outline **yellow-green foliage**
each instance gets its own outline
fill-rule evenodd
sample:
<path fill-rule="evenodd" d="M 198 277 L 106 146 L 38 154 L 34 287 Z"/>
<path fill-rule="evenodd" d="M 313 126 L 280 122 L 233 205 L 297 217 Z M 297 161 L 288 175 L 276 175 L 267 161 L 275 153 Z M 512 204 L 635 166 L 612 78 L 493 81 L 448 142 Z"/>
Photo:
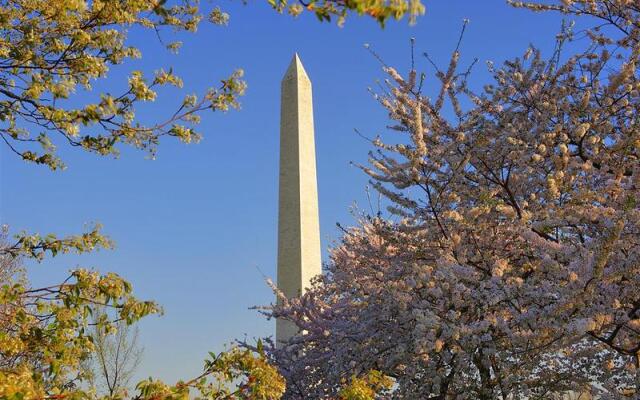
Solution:
<path fill-rule="evenodd" d="M 337 17 L 339 25 L 343 23 L 349 11 L 354 11 L 359 15 L 367 15 L 373 17 L 383 26 L 389 18 L 400 19 L 407 14 L 411 23 L 415 22 L 417 16 L 422 15 L 425 11 L 425 7 L 420 0 L 347 0 L 343 1 L 327 0 L 311 0 L 307 2 L 287 0 L 268 0 L 271 5 L 277 10 L 281 12 L 286 10 L 292 15 L 297 16 L 306 10 L 312 12 L 322 21 L 331 21 L 332 17 Z"/>
<path fill-rule="evenodd" d="M 210 352 L 210 359 L 205 360 L 205 368 L 203 374 L 187 382 L 180 382 L 172 387 L 152 379 L 140 382 L 137 387 L 143 399 L 189 399 L 189 393 L 196 394 L 202 399 L 239 399 L 272 400 L 278 399 L 285 393 L 285 379 L 278 373 L 277 369 L 269 364 L 262 353 L 255 353 L 248 350 L 241 350 L 237 348 L 217 355 Z M 229 382 L 236 382 L 230 386 Z"/>
<path fill-rule="evenodd" d="M 169 118 L 145 124 L 136 119 L 138 103 L 155 101 L 161 86 L 182 87 L 182 80 L 170 70 L 159 69 L 153 76 L 147 76 L 141 71 L 133 71 L 129 76 L 127 88 L 120 93 L 95 93 L 96 101 L 78 105 L 68 101 L 79 90 L 91 91 L 93 81 L 107 77 L 110 67 L 142 56 L 141 50 L 127 44 L 127 30 L 132 27 L 145 28 L 160 35 L 164 30 L 195 32 L 203 17 L 198 0 L 185 0 L 177 2 L 162 0 L 91 1 L 81 0 L 17 0 L 0 4 L 0 122 L 0 136 L 13 152 L 26 161 L 47 166 L 54 170 L 64 168 L 64 164 L 56 152 L 56 145 L 68 145 L 101 155 L 117 155 L 119 143 L 148 151 L 153 158 L 160 136 L 173 136 L 184 142 L 198 141 L 200 135 L 195 129 L 201 112 L 208 110 L 223 112 L 239 106 L 238 99 L 246 89 L 241 70 L 237 70 L 214 87 L 205 88 L 199 97 L 188 93 Z M 348 12 L 372 16 L 382 24 L 389 18 L 399 19 L 407 13 L 412 21 L 425 10 L 420 0 L 312 0 L 308 2 L 284 0 L 267 0 L 275 10 L 297 15 L 307 9 L 324 22 L 336 17 L 341 24 Z M 220 25 L 226 25 L 230 16 L 217 7 L 208 13 L 208 21 Z M 176 52 L 182 43 L 173 42 L 166 44 L 169 50 Z"/>
<path fill-rule="evenodd" d="M 101 155 L 117 155 L 119 142 L 147 150 L 153 156 L 160 136 L 174 136 L 185 142 L 196 140 L 200 136 L 193 130 L 199 119 L 197 114 L 205 110 L 224 111 L 238 106 L 237 99 L 245 90 L 241 69 L 235 72 L 216 87 L 207 89 L 197 101 L 190 94 L 181 104 L 177 104 L 175 113 L 163 121 L 144 124 L 136 119 L 136 108 L 139 103 L 155 101 L 158 87 L 169 85 L 180 88 L 183 82 L 169 70 L 160 69 L 151 78 L 138 71 L 132 72 L 122 93 L 96 93 L 97 101 L 78 105 L 68 101 L 79 90 L 90 91 L 94 80 L 107 77 L 110 66 L 143 56 L 139 49 L 126 43 L 128 28 L 135 26 L 159 32 L 168 27 L 175 31 L 195 31 L 201 19 L 197 0 L 187 0 L 173 6 L 158 0 L 101 1 L 61 0 L 17 0 L 0 4 L 0 118 L 3 122 L 0 135 L 12 151 L 27 161 L 48 166 L 54 170 L 65 166 L 56 153 L 56 145 L 66 144 Z M 169 49 L 177 49 L 178 43 L 170 43 Z"/>
<path fill-rule="evenodd" d="M 379 394 L 392 388 L 393 381 L 391 379 L 380 372 L 376 370 L 372 370 L 366 375 L 362 377 L 353 376 L 351 380 L 339 393 L 339 400 L 375 400 Z"/>

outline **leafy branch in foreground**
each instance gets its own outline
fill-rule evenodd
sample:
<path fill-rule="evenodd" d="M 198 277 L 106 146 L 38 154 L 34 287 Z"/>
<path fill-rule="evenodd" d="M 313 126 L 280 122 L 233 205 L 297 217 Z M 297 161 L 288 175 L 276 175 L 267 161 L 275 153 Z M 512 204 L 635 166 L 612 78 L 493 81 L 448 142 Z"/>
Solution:
<path fill-rule="evenodd" d="M 136 27 L 152 31 L 159 36 L 167 27 L 174 31 L 195 32 L 203 17 L 197 0 L 185 0 L 175 4 L 154 0 L 126 1 L 47 1 L 17 0 L 0 5 L 0 83 L 0 138 L 11 151 L 25 161 L 47 166 L 54 171 L 65 166 L 56 151 L 57 146 L 68 145 L 101 155 L 117 155 L 120 143 L 148 151 L 153 158 L 161 136 L 175 137 L 186 143 L 200 139 L 200 135 L 196 129 L 201 113 L 207 110 L 224 112 L 239 107 L 238 97 L 244 93 L 246 85 L 242 78 L 243 70 L 237 70 L 218 84 L 199 95 L 187 94 L 169 117 L 157 122 L 143 123 L 136 118 L 139 104 L 156 100 L 158 89 L 164 86 L 182 87 L 182 80 L 170 70 L 159 69 L 152 77 L 145 77 L 142 71 L 131 71 L 126 88 L 119 93 L 107 92 L 98 93 L 95 101 L 76 106 L 73 100 L 77 91 L 91 92 L 93 81 L 106 78 L 111 67 L 142 56 L 140 49 L 127 44 L 127 28 Z M 424 10 L 419 0 L 370 0 L 290 2 L 283 0 L 269 0 L 274 9 L 281 12 L 286 8 L 293 14 L 299 14 L 304 8 L 314 13 L 322 20 L 330 20 L 333 14 L 343 21 L 349 11 L 373 16 L 381 23 L 392 17 L 398 19 L 408 13 L 412 21 Z M 228 24 L 229 16 L 216 7 L 209 14 L 209 21 L 221 25 Z M 182 43 L 173 41 L 166 46 L 176 52 Z"/>
<path fill-rule="evenodd" d="M 281 12 L 286 10 L 293 15 L 298 15 L 305 11 L 313 12 L 320 21 L 331 21 L 333 16 L 338 19 L 338 24 L 343 24 L 349 11 L 354 11 L 359 15 L 367 15 L 376 19 L 382 27 L 384 26 L 387 20 L 391 18 L 398 20 L 408 14 L 410 23 L 415 23 L 417 17 L 425 13 L 425 8 L 420 0 L 311 0 L 307 1 L 299 0 L 268 0 L 271 5 L 277 10 Z"/>
<path fill-rule="evenodd" d="M 92 251 L 100 248 L 109 249 L 113 248 L 113 243 L 105 236 L 100 233 L 101 226 L 97 225 L 88 232 L 78 235 L 71 235 L 63 238 L 59 238 L 54 234 L 49 234 L 43 237 L 39 234 L 35 234 L 21 233 L 16 236 L 16 240 L 12 245 L 6 244 L 0 247 L 0 256 L 5 257 L 20 258 L 18 257 L 31 258 L 41 262 L 47 254 L 54 256 L 71 252 L 75 252 L 79 254 Z"/>
<path fill-rule="evenodd" d="M 198 12 L 197 2 L 189 1 L 171 6 L 155 1 L 127 1 L 123 2 L 103 1 L 33 1 L 21 0 L 0 5 L 0 29 L 4 34 L 0 46 L 0 119 L 3 123 L 0 129 L 0 136 L 9 149 L 26 161 L 45 165 L 54 170 L 64 166 L 56 152 L 56 140 L 102 155 L 117 154 L 116 144 L 121 142 L 153 152 L 160 136 L 166 135 L 175 136 L 189 142 L 194 134 L 193 126 L 197 121 L 197 113 L 207 109 L 223 111 L 237 105 L 237 96 L 241 95 L 244 89 L 240 70 L 224 81 L 217 89 L 208 89 L 200 101 L 193 96 L 187 96 L 174 114 L 163 122 L 145 125 L 135 120 L 137 103 L 155 100 L 157 88 L 165 85 L 182 86 L 182 81 L 170 71 L 159 70 L 152 79 L 146 79 L 140 71 L 131 72 L 128 82 L 128 88 L 121 94 L 100 93 L 98 102 L 73 107 L 69 101 L 77 90 L 90 91 L 94 80 L 106 77 L 110 66 L 123 63 L 127 59 L 142 57 L 140 50 L 126 44 L 127 33 L 126 28 L 136 26 L 159 32 L 161 28 L 170 27 L 178 31 L 195 31 L 201 18 Z"/>
<path fill-rule="evenodd" d="M 135 399 L 187 399 L 191 390 L 195 391 L 201 399 L 219 400 L 226 399 L 238 399 L 272 400 L 279 399 L 285 391 L 285 382 L 275 367 L 269 364 L 264 354 L 236 348 L 219 354 L 210 353 L 210 358 L 205 361 L 204 372 L 196 378 L 170 386 L 158 381 L 150 379 L 139 383 L 136 388 L 141 392 Z"/>

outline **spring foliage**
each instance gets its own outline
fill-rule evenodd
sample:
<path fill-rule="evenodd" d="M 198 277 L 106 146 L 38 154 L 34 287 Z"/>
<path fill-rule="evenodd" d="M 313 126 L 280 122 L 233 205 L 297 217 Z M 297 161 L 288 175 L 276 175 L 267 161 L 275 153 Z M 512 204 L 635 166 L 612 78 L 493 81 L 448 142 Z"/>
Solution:
<path fill-rule="evenodd" d="M 376 370 L 394 379 L 393 398 L 452 399 L 550 398 L 565 392 L 589 392 L 604 399 L 637 398 L 640 394 L 640 209 L 637 201 L 640 188 L 640 74 L 640 9 L 637 2 L 621 0 L 568 0 L 560 2 L 511 3 L 517 7 L 589 18 L 594 28 L 574 33 L 569 25 L 559 34 L 556 52 L 546 60 L 535 47 L 500 66 L 488 65 L 494 80 L 479 94 L 467 85 L 468 70 L 458 71 L 459 53 L 457 47 L 446 70 L 435 70 L 436 86 L 432 98 L 422 91 L 435 81 L 411 69 L 406 76 L 385 65 L 386 85 L 373 94 L 391 118 L 390 134 L 374 140 L 369 164 L 362 167 L 379 193 L 388 200 L 393 220 L 377 215 L 362 218 L 360 226 L 347 230 L 340 244 L 332 252 L 327 275 L 318 279 L 311 291 L 272 308 L 267 314 L 295 322 L 303 332 L 281 348 L 269 348 L 288 381 L 297 383 L 290 398 L 333 398 L 342 380 Z"/>
<path fill-rule="evenodd" d="M 163 120 L 145 124 L 135 118 L 138 104 L 156 100 L 158 89 L 163 86 L 182 87 L 182 80 L 170 69 L 159 69 L 150 77 L 139 71 L 131 72 L 125 89 L 120 93 L 96 93 L 96 101 L 73 107 L 68 100 L 80 91 L 91 91 L 93 82 L 106 77 L 111 66 L 142 57 L 141 49 L 127 44 L 127 29 L 138 28 L 153 31 L 159 35 L 166 30 L 195 32 L 203 16 L 197 0 L 187 0 L 175 3 L 161 0 L 111 1 L 64 1 L 20 0 L 0 4 L 0 28 L 3 33 L 0 43 L 0 119 L 0 136 L 13 152 L 26 161 L 47 166 L 53 170 L 63 168 L 64 164 L 56 152 L 56 145 L 65 144 L 101 155 L 116 155 L 120 143 L 148 151 L 152 157 L 161 136 L 171 136 L 187 143 L 201 138 L 196 128 L 201 112 L 208 110 L 223 112 L 239 106 L 238 98 L 245 90 L 241 69 L 236 71 L 217 85 L 196 94 L 186 94 L 171 116 Z M 412 20 L 425 10 L 418 0 L 310 1 L 304 8 L 300 3 L 270 0 L 272 7 L 280 12 L 287 10 L 295 16 L 306 10 L 317 15 L 320 20 L 331 20 L 333 15 L 343 21 L 348 11 L 374 16 L 380 23 L 408 14 Z M 208 20 L 219 25 L 227 24 L 230 16 L 217 7 L 208 12 Z M 182 43 L 173 41 L 166 46 L 176 52 Z"/>

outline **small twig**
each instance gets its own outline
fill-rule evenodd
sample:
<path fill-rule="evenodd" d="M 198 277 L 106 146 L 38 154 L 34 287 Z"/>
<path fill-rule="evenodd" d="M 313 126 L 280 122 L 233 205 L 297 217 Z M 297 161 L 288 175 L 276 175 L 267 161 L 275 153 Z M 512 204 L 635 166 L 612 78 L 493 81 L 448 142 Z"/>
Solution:
<path fill-rule="evenodd" d="M 411 39 L 410 37 L 411 49 L 411 69 L 412 71 L 415 70 L 415 59 L 414 55 L 415 45 L 415 39 L 413 36 Z"/>
<path fill-rule="evenodd" d="M 456 52 L 459 51 L 464 35 L 465 31 L 467 26 L 470 21 L 470 20 L 466 18 L 463 20 L 463 24 L 455 50 Z"/>
<path fill-rule="evenodd" d="M 371 143 L 374 143 L 374 139 L 372 139 L 368 137 L 363 134 L 356 128 L 354 128 L 354 130 L 358 136 L 359 136 L 367 141 Z"/>
<path fill-rule="evenodd" d="M 366 49 L 383 65 L 386 69 L 388 66 L 378 54 L 373 50 L 369 44 L 364 44 L 365 49 Z"/>

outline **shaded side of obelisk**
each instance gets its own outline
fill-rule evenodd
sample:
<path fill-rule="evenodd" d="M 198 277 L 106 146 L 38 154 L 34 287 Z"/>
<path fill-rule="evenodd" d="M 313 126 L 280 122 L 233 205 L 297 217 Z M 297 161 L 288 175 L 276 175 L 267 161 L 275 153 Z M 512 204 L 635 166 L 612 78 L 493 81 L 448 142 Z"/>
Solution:
<path fill-rule="evenodd" d="M 288 297 L 297 297 L 309 287 L 311 278 L 321 273 L 321 262 L 318 203 L 311 82 L 297 54 L 295 54 L 282 81 L 281 90 L 280 159 L 279 185 L 277 287 Z M 278 319 L 276 323 L 276 344 L 279 346 L 298 333 L 297 327 L 291 322 Z"/>

